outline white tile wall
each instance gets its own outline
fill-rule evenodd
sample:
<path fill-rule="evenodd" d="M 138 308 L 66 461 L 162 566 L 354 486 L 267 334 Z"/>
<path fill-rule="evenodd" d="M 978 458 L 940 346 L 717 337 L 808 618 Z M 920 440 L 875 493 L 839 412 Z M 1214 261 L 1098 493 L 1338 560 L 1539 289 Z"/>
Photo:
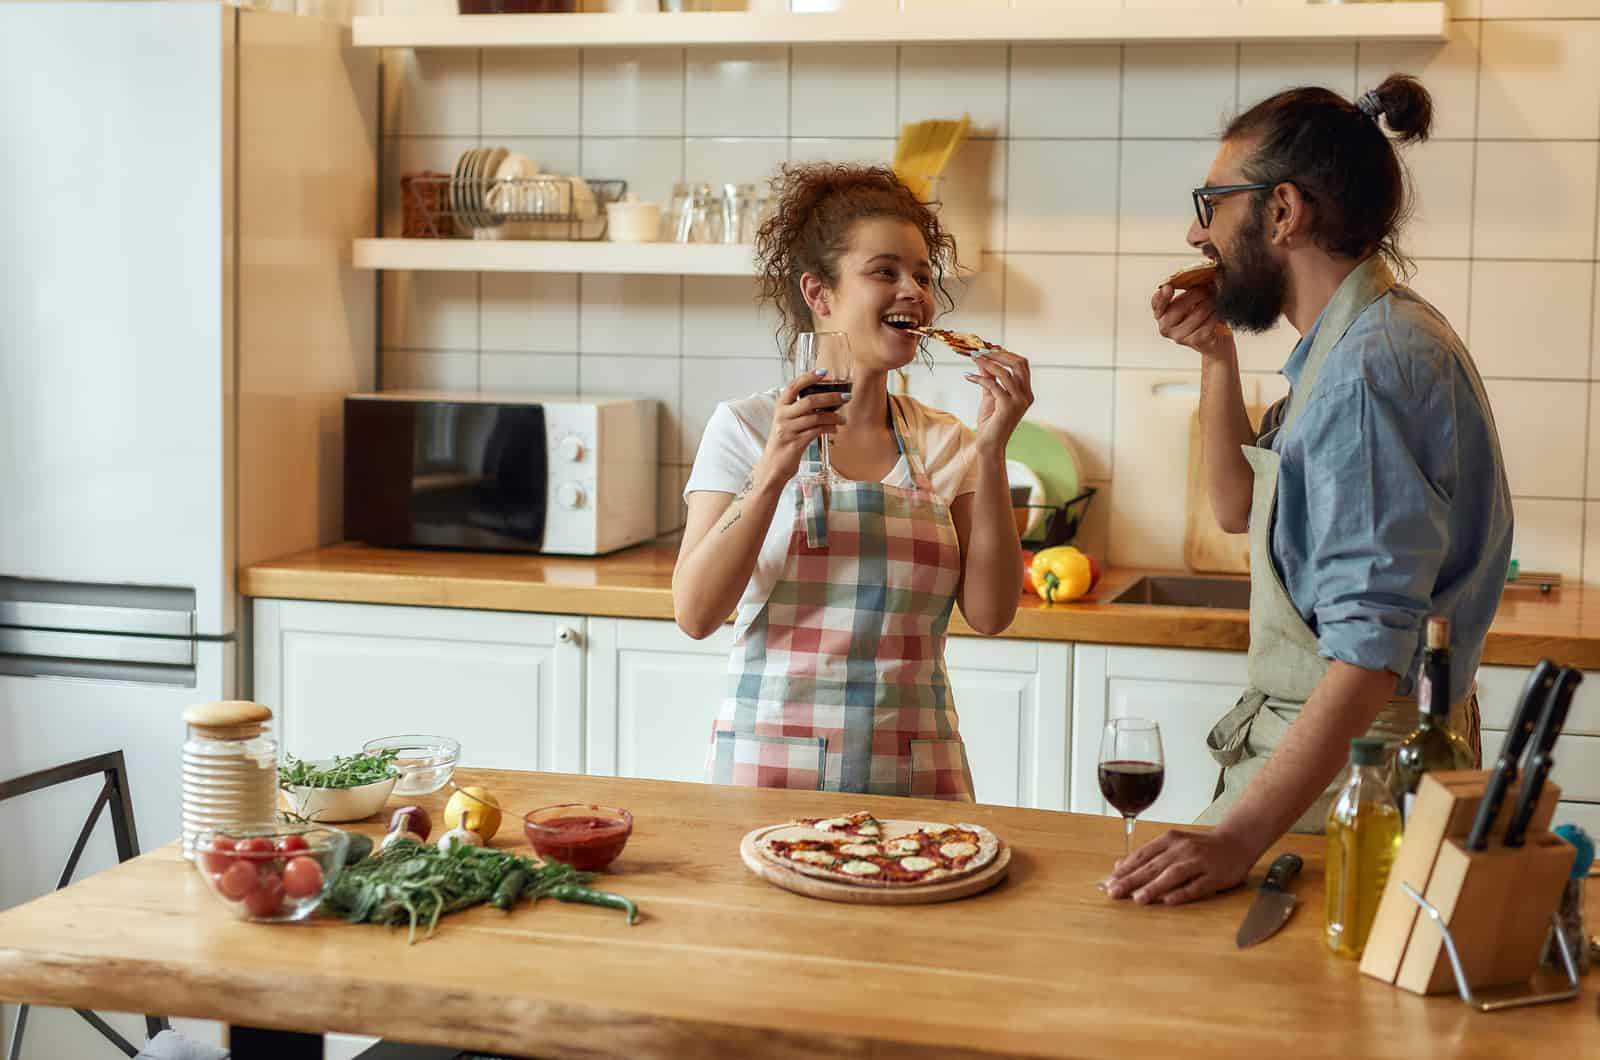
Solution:
<path fill-rule="evenodd" d="M 1110 140 L 1032 141 L 1010 141 L 1008 166 L 1010 175 L 1006 212 L 1006 249 L 1010 251 L 1110 251 L 1116 248 L 1119 143 Z"/>
<path fill-rule="evenodd" d="M 1122 61 L 1121 47 L 1043 46 L 1018 46 L 1012 49 L 1009 135 L 1014 138 L 1114 138 L 1119 135 Z"/>
<path fill-rule="evenodd" d="M 1510 485 L 1515 496 L 1582 499 L 1586 477 L 1579 471 L 1586 451 L 1586 427 L 1590 401 L 1586 387 L 1576 387 L 1566 383 L 1511 380 L 1486 380 L 1486 385 L 1496 416 Z"/>
<path fill-rule="evenodd" d="M 1478 261 L 1472 263 L 1473 298 L 1470 314 L 1471 350 L 1484 377 L 1586 380 L 1589 366 L 1588 343 L 1593 267 L 1590 263 Z"/>
<path fill-rule="evenodd" d="M 1474 208 L 1474 254 L 1489 257 L 1594 260 L 1596 209 L 1596 166 L 1600 153 L 1600 143 L 1590 140 L 1586 142 L 1550 141 L 1479 141 L 1477 145 Z"/>
<path fill-rule="evenodd" d="M 1593 139 L 1600 135 L 1600 21 L 1490 21 L 1483 26 L 1478 135 L 1488 138 L 1545 139 Z"/>
<path fill-rule="evenodd" d="M 789 106 L 789 49 L 783 48 L 688 49 L 685 88 L 685 133 L 690 136 L 715 136 L 787 137 Z"/>
<path fill-rule="evenodd" d="M 580 52 L 575 49 L 521 50 L 487 49 L 482 52 L 481 110 L 483 135 L 491 137 L 578 136 L 582 130 L 580 118 Z"/>
<path fill-rule="evenodd" d="M 792 79 L 789 98 L 789 131 L 795 137 L 895 137 L 898 131 L 896 116 L 897 80 L 895 71 L 896 49 L 892 46 L 869 45 L 794 49 L 791 61 Z"/>
<path fill-rule="evenodd" d="M 958 305 L 949 322 L 1000 339 L 1035 361 L 1036 418 L 1068 433 L 1099 493 L 1081 540 L 1120 561 L 1181 563 L 1183 472 L 1159 439 L 1184 427 L 1170 407 L 1133 398 L 1152 377 L 1194 377 L 1196 356 L 1155 334 L 1148 302 L 1158 280 L 1187 261 L 1188 191 L 1210 165 L 1216 133 L 1237 110 L 1290 83 L 1319 83 L 1348 95 L 1398 70 L 1419 75 L 1435 97 L 1434 138 L 1405 153 L 1419 197 L 1403 246 L 1417 261 L 1411 286 L 1440 309 L 1471 347 L 1491 390 L 1517 503 L 1521 562 L 1600 582 L 1600 215 L 1600 3 L 1595 0 L 1451 0 L 1451 40 L 1442 44 L 931 47 L 394 52 L 385 56 L 384 232 L 398 231 L 398 174 L 427 168 L 448 171 L 466 147 L 499 142 L 533 156 L 545 170 L 624 178 L 642 198 L 664 201 L 675 181 L 758 181 L 786 160 L 889 161 L 901 122 L 972 114 L 975 140 L 958 156 L 947 193 L 966 259 L 983 247 L 980 273 L 950 285 Z M 750 283 L 738 279 L 401 273 L 384 277 L 383 385 L 638 394 L 662 400 L 660 526 L 682 522 L 681 489 L 711 407 L 780 380 L 771 315 L 754 307 Z M 935 348 L 935 366 L 908 369 L 910 391 L 971 420 L 979 400 L 961 359 Z M 1297 337 L 1283 324 L 1266 335 L 1237 338 L 1247 386 L 1263 405 L 1285 389 L 1277 370 Z M 1126 6 L 1189 6 L 1202 0 L 1126 0 Z M 1214 0 L 1220 8 L 1284 0 Z"/>
<path fill-rule="evenodd" d="M 1113 255 L 1041 255 L 1014 253 L 1006 255 L 1009 267 L 1006 288 L 1004 341 L 1008 348 L 1027 351 L 1033 366 L 1111 367 L 1113 360 L 1116 321 L 1115 300 L 1117 258 Z"/>
<path fill-rule="evenodd" d="M 1356 82 L 1356 44 L 1243 44 L 1240 49 L 1238 88 L 1238 99 L 1245 103 L 1265 98 L 1283 89 L 1308 85 L 1328 88 L 1348 98 L 1354 95 Z"/>
<path fill-rule="evenodd" d="M 1124 55 L 1122 127 L 1123 137 L 1168 137 L 1191 138 L 1217 135 L 1236 109 L 1238 73 L 1237 46 L 1229 44 L 1181 45 L 1126 46 Z"/>

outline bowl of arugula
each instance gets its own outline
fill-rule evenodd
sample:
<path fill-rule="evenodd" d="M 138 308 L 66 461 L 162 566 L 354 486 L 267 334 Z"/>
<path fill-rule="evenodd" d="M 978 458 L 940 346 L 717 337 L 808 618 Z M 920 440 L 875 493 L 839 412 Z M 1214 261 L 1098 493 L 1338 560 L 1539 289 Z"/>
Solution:
<path fill-rule="evenodd" d="M 286 754 L 279 770 L 279 787 L 283 801 L 292 813 L 308 822 L 335 823 L 362 820 L 378 814 L 401 776 L 394 763 L 395 751 L 381 751 L 347 756 L 336 756 L 330 760 L 305 761 Z"/>

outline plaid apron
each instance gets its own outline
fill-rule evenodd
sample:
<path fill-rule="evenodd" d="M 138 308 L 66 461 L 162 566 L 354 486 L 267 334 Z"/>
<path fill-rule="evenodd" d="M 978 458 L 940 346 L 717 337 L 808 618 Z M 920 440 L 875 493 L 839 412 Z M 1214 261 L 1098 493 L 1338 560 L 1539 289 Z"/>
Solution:
<path fill-rule="evenodd" d="M 973 786 L 943 659 L 947 630 L 961 573 L 959 541 L 948 508 L 935 494 L 898 401 L 890 397 L 890 422 L 913 485 L 909 488 L 835 479 L 798 490 L 786 566 L 762 609 L 736 642 L 730 657 L 730 684 L 714 727 L 707 769 L 712 782 L 750 786 L 904 795 L 973 801 Z"/>

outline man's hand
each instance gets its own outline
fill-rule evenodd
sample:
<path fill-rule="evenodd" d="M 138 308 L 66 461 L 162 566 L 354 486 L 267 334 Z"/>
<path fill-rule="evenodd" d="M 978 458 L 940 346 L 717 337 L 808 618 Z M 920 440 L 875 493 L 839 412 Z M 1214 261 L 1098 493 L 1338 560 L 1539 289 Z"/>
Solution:
<path fill-rule="evenodd" d="M 1170 831 L 1138 849 L 1115 865 L 1108 892 L 1114 898 L 1131 898 L 1142 905 L 1158 901 L 1168 905 L 1182 904 L 1231 888 L 1243 882 L 1260 855 L 1242 841 L 1222 832 L 1200 833 Z"/>

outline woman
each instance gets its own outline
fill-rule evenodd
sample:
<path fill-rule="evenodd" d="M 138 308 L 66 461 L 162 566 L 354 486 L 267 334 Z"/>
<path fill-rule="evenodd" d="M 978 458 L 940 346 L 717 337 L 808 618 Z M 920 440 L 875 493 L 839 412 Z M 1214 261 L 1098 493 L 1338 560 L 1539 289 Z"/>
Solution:
<path fill-rule="evenodd" d="M 1005 444 L 1032 401 L 1027 360 L 1003 350 L 976 359 L 969 380 L 983 389 L 976 436 L 953 417 L 888 391 L 888 373 L 914 361 L 920 339 L 887 321 L 930 323 L 955 246 L 935 215 L 886 168 L 814 165 L 785 167 L 781 202 L 756 237 L 763 297 L 777 309 L 790 358 L 801 330 L 845 332 L 854 358 L 848 416 L 838 395 L 798 396 L 816 375 L 718 407 L 709 422 L 686 489 L 688 519 L 673 580 L 675 619 L 691 637 L 705 638 L 738 608 L 729 687 L 715 726 L 707 770 L 712 781 L 753 786 L 835 790 L 972 800 L 974 793 L 943 659 L 947 621 L 956 602 L 972 627 L 989 635 L 1007 628 L 1018 605 L 1022 560 L 1005 471 Z M 795 479 L 802 455 L 825 434 L 830 438 L 830 462 L 838 478 L 825 490 L 800 490 Z M 823 533 L 808 544 L 807 517 L 826 520 Z"/>

